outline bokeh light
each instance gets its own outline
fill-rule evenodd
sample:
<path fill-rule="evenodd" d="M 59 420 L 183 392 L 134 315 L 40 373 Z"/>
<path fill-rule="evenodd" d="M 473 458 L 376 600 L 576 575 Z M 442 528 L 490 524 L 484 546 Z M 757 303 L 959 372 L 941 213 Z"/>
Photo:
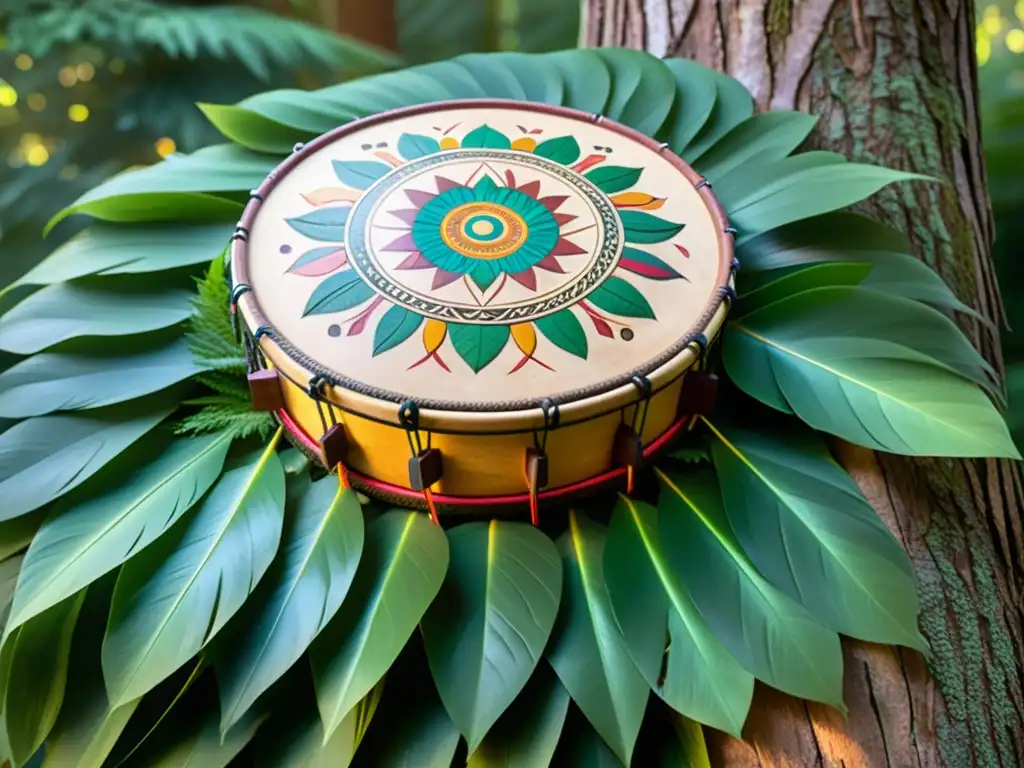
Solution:
<path fill-rule="evenodd" d="M 89 116 L 89 108 L 83 104 L 73 104 L 68 107 L 68 118 L 74 122 L 83 122 L 87 120 Z"/>
<path fill-rule="evenodd" d="M 14 63 L 17 68 L 22 71 L 27 71 L 31 69 L 34 63 L 32 57 L 27 54 L 23 53 L 16 56 L 14 60 Z"/>
<path fill-rule="evenodd" d="M 16 105 L 18 101 L 18 93 L 14 88 L 5 82 L 0 81 L 0 107 L 12 107 Z"/>
<path fill-rule="evenodd" d="M 166 137 L 162 137 L 155 142 L 155 150 L 160 157 L 165 158 L 174 153 L 176 149 L 176 144 L 173 139 Z"/>
<path fill-rule="evenodd" d="M 58 75 L 58 79 L 62 86 L 67 87 L 72 87 L 77 83 L 78 79 L 74 66 L 65 66 L 60 68 Z"/>
<path fill-rule="evenodd" d="M 37 112 L 44 110 L 47 104 L 47 100 L 44 94 L 40 93 L 31 93 L 26 99 L 26 103 L 31 110 Z"/>

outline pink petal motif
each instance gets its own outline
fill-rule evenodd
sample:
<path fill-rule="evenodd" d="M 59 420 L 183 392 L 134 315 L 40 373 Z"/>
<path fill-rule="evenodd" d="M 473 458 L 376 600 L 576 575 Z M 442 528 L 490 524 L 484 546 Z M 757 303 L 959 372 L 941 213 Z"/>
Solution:
<path fill-rule="evenodd" d="M 299 266 L 294 266 L 288 270 L 290 273 L 304 276 L 317 277 L 326 275 L 339 269 L 347 264 L 347 253 L 344 248 L 340 248 L 313 261 L 304 263 Z"/>
<path fill-rule="evenodd" d="M 539 195 L 540 189 L 540 180 L 534 180 L 519 187 L 520 191 L 535 198 Z"/>
<path fill-rule="evenodd" d="M 516 282 L 533 291 L 537 289 L 536 275 L 532 268 L 516 273 L 510 273 L 509 276 Z"/>
<path fill-rule="evenodd" d="M 512 189 L 516 189 L 516 182 L 514 174 L 511 170 L 505 170 L 505 178 L 507 186 Z"/>
<path fill-rule="evenodd" d="M 649 278 L 661 280 L 674 278 L 680 275 L 674 271 L 662 268 L 654 264 L 645 263 L 631 259 L 626 257 L 622 257 L 619 262 L 619 266 L 629 271 Z"/>
<path fill-rule="evenodd" d="M 377 296 L 373 301 L 368 308 L 358 315 L 355 321 L 351 325 L 347 334 L 349 336 L 355 336 L 360 334 L 364 331 L 368 321 L 378 306 L 384 301 L 383 297 Z"/>
<path fill-rule="evenodd" d="M 436 196 L 435 194 L 423 191 L 408 189 L 404 192 L 410 200 L 412 204 L 418 208 L 421 208 Z"/>
<path fill-rule="evenodd" d="M 396 269 L 409 270 L 417 270 L 431 268 L 435 266 L 421 255 L 421 253 L 418 251 L 413 253 L 395 267 Z"/>
<path fill-rule="evenodd" d="M 435 274 L 432 283 L 432 289 L 437 289 L 458 280 L 462 278 L 462 274 L 449 272 L 444 270 L 438 269 Z"/>
<path fill-rule="evenodd" d="M 564 238 L 559 238 L 555 246 L 551 251 L 551 255 L 558 256 L 562 256 L 577 255 L 587 253 L 584 249 Z"/>
<path fill-rule="evenodd" d="M 545 270 L 564 275 L 565 271 L 561 266 L 554 255 L 549 254 L 534 266 Z"/>
<path fill-rule="evenodd" d="M 690 254 L 688 250 L 681 245 L 675 244 L 675 246 L 682 256 L 686 258 L 690 258 Z"/>
<path fill-rule="evenodd" d="M 418 209 L 401 209 L 399 210 L 390 211 L 389 213 L 408 225 L 412 226 L 419 211 Z"/>
<path fill-rule="evenodd" d="M 554 213 L 553 216 L 556 222 L 559 226 L 563 226 L 569 223 L 577 218 L 577 216 L 572 214 Z"/>
<path fill-rule="evenodd" d="M 411 233 L 406 233 L 401 236 L 386 246 L 382 247 L 382 251 L 393 252 L 412 251 L 418 249 Z"/>
<path fill-rule="evenodd" d="M 568 199 L 568 196 L 561 195 L 563 196 L 549 196 L 539 199 L 538 202 L 539 202 L 553 212 L 557 210 L 560 205 Z"/>
<path fill-rule="evenodd" d="M 439 193 L 442 193 L 456 187 L 463 186 L 457 182 L 441 176 L 436 176 L 435 181 Z"/>

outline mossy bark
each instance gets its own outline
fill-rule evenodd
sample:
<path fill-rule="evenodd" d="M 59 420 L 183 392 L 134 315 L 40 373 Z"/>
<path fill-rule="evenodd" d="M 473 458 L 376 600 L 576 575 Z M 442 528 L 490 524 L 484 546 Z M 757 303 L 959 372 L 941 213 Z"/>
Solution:
<path fill-rule="evenodd" d="M 988 323 L 959 318 L 967 332 L 998 371 L 1003 369 L 997 329 L 1005 319 L 990 257 L 993 228 L 980 146 L 972 5 L 958 0 L 720 0 L 586 0 L 585 43 L 645 48 L 656 54 L 690 57 L 734 75 L 752 91 L 760 108 L 796 108 L 822 116 L 811 144 L 842 152 L 850 158 L 932 175 L 938 183 L 907 185 L 882 192 L 864 210 L 906 231 L 917 256 L 935 268 Z M 921 599 L 920 625 L 934 652 L 928 660 L 909 650 L 845 641 L 845 691 L 850 715 L 760 689 L 741 742 L 713 731 L 707 733 L 713 764 L 732 766 L 899 766 L 1024 766 L 1024 639 L 1021 595 L 1024 584 L 1021 481 L 1016 465 L 1008 461 L 908 460 L 837 444 L 834 449 L 910 554 L 916 570 Z"/>

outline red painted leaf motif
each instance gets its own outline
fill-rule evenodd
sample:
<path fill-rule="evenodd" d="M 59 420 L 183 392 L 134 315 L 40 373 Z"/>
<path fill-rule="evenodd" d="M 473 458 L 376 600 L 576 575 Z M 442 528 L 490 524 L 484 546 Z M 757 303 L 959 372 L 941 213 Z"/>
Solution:
<path fill-rule="evenodd" d="M 660 267 L 653 264 L 645 263 L 623 257 L 620 259 L 619 266 L 627 270 L 639 275 L 654 279 L 664 280 L 679 277 L 679 274 L 673 270 Z"/>
<path fill-rule="evenodd" d="M 539 199 L 538 202 L 539 202 L 553 212 L 564 202 L 568 199 L 568 196 L 562 195 L 560 196 L 549 196 Z"/>
<path fill-rule="evenodd" d="M 383 251 L 394 252 L 412 251 L 418 249 L 411 233 L 406 233 L 382 248 Z"/>
<path fill-rule="evenodd" d="M 676 248 L 684 258 L 690 258 L 690 254 L 688 250 L 684 247 L 678 244 L 674 244 Z"/>
<path fill-rule="evenodd" d="M 432 288 L 437 289 L 444 286 L 461 279 L 462 275 L 458 273 L 449 272 L 438 268 L 432 280 Z"/>
<path fill-rule="evenodd" d="M 565 271 L 561 266 L 554 255 L 549 254 L 534 266 L 545 270 L 564 275 Z"/>
<path fill-rule="evenodd" d="M 606 155 L 591 154 L 572 166 L 572 170 L 578 173 L 582 173 L 592 167 L 602 162 L 606 159 Z"/>
<path fill-rule="evenodd" d="M 505 172 L 505 178 L 507 186 L 512 189 L 516 189 L 516 182 L 514 174 L 512 171 L 507 169 Z"/>
<path fill-rule="evenodd" d="M 597 331 L 600 335 L 609 338 L 614 338 L 614 333 L 610 325 L 603 319 L 595 315 L 588 314 Z"/>
<path fill-rule="evenodd" d="M 539 195 L 540 189 L 540 180 L 534 180 L 519 187 L 519 190 L 528 195 L 535 198 Z"/>
<path fill-rule="evenodd" d="M 377 296 L 367 309 L 360 313 L 350 327 L 347 336 L 355 336 L 361 334 L 365 329 L 369 319 L 380 304 L 384 301 L 383 297 Z"/>
<path fill-rule="evenodd" d="M 516 273 L 509 273 L 509 277 L 518 283 L 531 290 L 535 291 L 537 287 L 536 275 L 532 268 Z"/>
<path fill-rule="evenodd" d="M 587 252 L 584 249 L 564 238 L 560 238 L 551 252 L 552 255 L 559 256 L 579 255 Z"/>
<path fill-rule="evenodd" d="M 437 176 L 436 175 L 435 180 L 439 193 L 442 193 L 456 187 L 462 186 L 461 184 L 445 177 Z"/>
<path fill-rule="evenodd" d="M 554 213 L 553 215 L 556 222 L 559 226 L 563 226 L 569 223 L 577 218 L 577 216 L 572 214 L 558 213 Z"/>

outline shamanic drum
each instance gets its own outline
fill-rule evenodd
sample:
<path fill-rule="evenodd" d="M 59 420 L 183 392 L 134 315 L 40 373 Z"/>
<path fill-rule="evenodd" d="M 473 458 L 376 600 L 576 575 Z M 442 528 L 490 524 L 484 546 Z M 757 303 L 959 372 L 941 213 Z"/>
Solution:
<path fill-rule="evenodd" d="M 733 295 L 732 232 L 706 181 L 665 146 L 602 117 L 544 105 L 504 101 L 461 101 L 419 106 L 360 119 L 298 147 L 252 194 L 231 246 L 232 303 L 246 337 L 255 406 L 274 412 L 293 440 L 332 469 L 342 465 L 355 486 L 376 497 L 438 509 L 529 504 L 535 520 L 538 503 L 610 483 L 631 484 L 633 470 L 710 404 L 716 379 L 699 371 L 703 355 L 718 333 Z"/>

